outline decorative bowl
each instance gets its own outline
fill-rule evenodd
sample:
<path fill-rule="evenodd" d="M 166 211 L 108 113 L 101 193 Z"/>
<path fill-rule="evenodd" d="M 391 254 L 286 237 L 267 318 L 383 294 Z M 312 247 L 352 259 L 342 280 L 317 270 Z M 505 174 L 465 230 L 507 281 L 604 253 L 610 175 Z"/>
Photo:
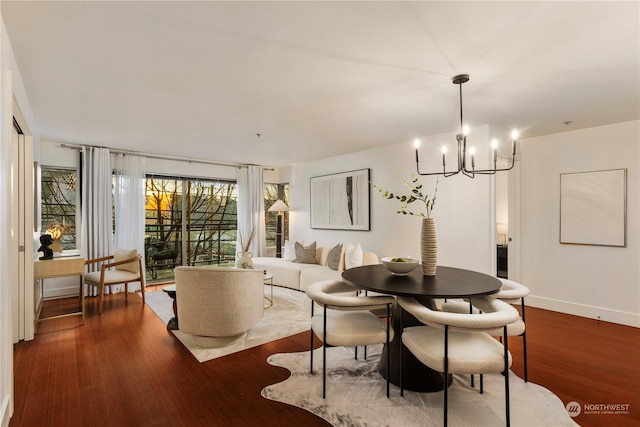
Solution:
<path fill-rule="evenodd" d="M 419 260 L 408 257 L 385 257 L 381 258 L 381 262 L 387 270 L 389 270 L 393 275 L 398 276 L 406 276 L 413 270 L 418 266 Z"/>

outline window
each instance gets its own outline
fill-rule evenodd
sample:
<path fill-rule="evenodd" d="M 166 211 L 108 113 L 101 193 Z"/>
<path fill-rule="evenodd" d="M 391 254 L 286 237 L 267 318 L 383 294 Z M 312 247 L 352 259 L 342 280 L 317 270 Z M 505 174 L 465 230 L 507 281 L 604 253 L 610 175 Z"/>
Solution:
<path fill-rule="evenodd" d="M 232 182 L 170 177 L 147 176 L 146 185 L 145 244 L 147 275 L 147 280 L 173 279 L 173 268 L 177 265 L 210 265 L 233 266 L 235 259 L 235 249 L 237 222 L 236 184 Z"/>
<path fill-rule="evenodd" d="M 42 231 L 45 232 L 47 228 L 55 224 L 58 224 L 69 229 L 62 237 L 61 241 L 65 250 L 77 249 L 76 234 L 77 174 L 76 169 L 69 168 L 51 167 L 43 166 L 41 170 L 41 197 Z"/>
<path fill-rule="evenodd" d="M 269 212 L 269 208 L 279 199 L 284 201 L 289 206 L 289 184 L 267 184 L 264 184 L 266 235 L 266 243 L 267 247 L 276 247 L 276 222 L 277 212 Z M 284 212 L 283 233 L 282 242 L 288 240 L 289 220 L 288 212 Z"/>

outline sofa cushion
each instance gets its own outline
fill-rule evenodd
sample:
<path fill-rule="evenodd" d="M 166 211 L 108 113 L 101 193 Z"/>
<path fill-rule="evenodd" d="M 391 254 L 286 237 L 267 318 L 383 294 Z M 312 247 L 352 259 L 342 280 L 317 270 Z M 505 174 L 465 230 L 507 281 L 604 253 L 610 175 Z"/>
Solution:
<path fill-rule="evenodd" d="M 345 269 L 349 269 L 354 267 L 358 267 L 363 265 L 363 250 L 360 244 L 356 246 L 351 243 L 347 243 L 345 250 L 345 257 L 344 255 L 345 262 L 345 266 L 344 264 Z"/>
<path fill-rule="evenodd" d="M 325 267 L 306 269 L 300 271 L 300 285 L 299 289 L 302 291 L 306 291 L 307 287 L 311 284 L 316 282 L 328 280 L 341 280 L 342 276 L 342 271 L 333 270 L 325 266 Z"/>
<path fill-rule="evenodd" d="M 330 269 L 335 270 L 339 270 L 341 262 L 343 244 L 339 244 L 332 248 L 329 253 L 327 260 L 327 265 Z"/>
<path fill-rule="evenodd" d="M 300 277 L 301 271 L 309 269 L 327 269 L 317 264 L 310 264 L 296 263 L 279 258 L 267 257 L 255 257 L 251 260 L 253 261 L 254 269 L 264 270 L 270 272 L 273 276 L 273 284 L 299 290 L 300 288 Z"/>
<path fill-rule="evenodd" d="M 285 240 L 283 255 L 283 259 L 287 261 L 292 261 L 296 258 L 295 251 L 295 242 L 292 242 L 288 240 L 286 242 Z M 304 241 L 299 243 L 304 244 Z"/>
<path fill-rule="evenodd" d="M 293 262 L 300 263 L 314 264 L 318 264 L 316 257 L 316 242 L 312 242 L 309 246 L 304 246 L 296 241 L 295 246 L 295 250 L 296 256 Z"/>

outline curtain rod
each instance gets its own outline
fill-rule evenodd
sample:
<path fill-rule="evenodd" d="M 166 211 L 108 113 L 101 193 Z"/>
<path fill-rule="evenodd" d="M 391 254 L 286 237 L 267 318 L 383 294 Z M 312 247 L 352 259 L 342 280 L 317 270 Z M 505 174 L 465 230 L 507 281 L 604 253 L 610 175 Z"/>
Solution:
<path fill-rule="evenodd" d="M 125 150 L 117 149 L 113 149 L 106 147 L 101 147 L 89 145 L 82 145 L 62 143 L 59 145 L 64 148 L 80 150 L 84 147 L 101 148 L 108 148 L 110 153 L 130 155 L 136 155 L 148 158 L 179 161 L 193 163 L 197 163 L 220 166 L 243 168 L 250 166 L 260 166 L 258 165 L 215 161 L 182 157 L 169 156 Z M 273 171 L 273 168 L 264 168 L 264 170 Z"/>

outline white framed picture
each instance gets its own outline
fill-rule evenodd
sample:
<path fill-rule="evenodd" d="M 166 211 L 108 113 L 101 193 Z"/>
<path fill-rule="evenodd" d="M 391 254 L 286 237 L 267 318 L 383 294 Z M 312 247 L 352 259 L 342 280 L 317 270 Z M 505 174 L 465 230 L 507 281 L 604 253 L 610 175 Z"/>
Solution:
<path fill-rule="evenodd" d="M 626 247 L 626 169 L 609 170 L 560 174 L 560 243 L 570 244 Z"/>
<path fill-rule="evenodd" d="M 311 229 L 332 229 L 370 231 L 370 168 L 315 177 L 310 178 L 310 185 Z"/>

